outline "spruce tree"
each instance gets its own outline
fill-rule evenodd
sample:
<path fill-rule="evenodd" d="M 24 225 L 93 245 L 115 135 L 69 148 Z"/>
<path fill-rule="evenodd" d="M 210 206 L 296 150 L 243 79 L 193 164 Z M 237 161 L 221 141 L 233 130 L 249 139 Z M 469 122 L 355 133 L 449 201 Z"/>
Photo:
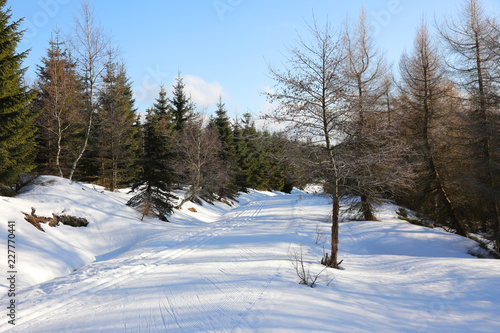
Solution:
<path fill-rule="evenodd" d="M 246 141 L 243 136 L 243 129 L 239 121 L 233 126 L 233 137 L 234 145 L 236 153 L 236 165 L 237 163 L 235 178 L 235 183 L 239 191 L 246 191 L 248 186 L 246 170 L 247 170 L 248 154 L 248 146 Z"/>
<path fill-rule="evenodd" d="M 211 125 L 217 132 L 221 147 L 220 146 L 219 156 L 220 160 L 225 164 L 227 169 L 230 173 L 230 182 L 224 185 L 219 187 L 218 194 L 221 197 L 232 197 L 236 196 L 239 189 L 237 183 L 237 176 L 239 171 L 235 143 L 233 135 L 233 130 L 231 126 L 230 119 L 227 115 L 224 103 L 223 104 L 221 98 L 217 104 L 216 117 L 211 119 Z"/>
<path fill-rule="evenodd" d="M 6 9 L 6 0 L 0 0 L 0 187 L 10 186 L 15 182 L 17 175 L 32 170 L 35 152 L 35 135 L 36 129 L 33 123 L 34 115 L 30 108 L 30 103 L 34 96 L 33 92 L 24 85 L 23 76 L 25 69 L 21 68 L 23 59 L 27 56 L 27 52 L 16 53 L 16 49 L 22 37 L 22 32 L 18 30 L 21 20 L 11 23 L 11 14 L 10 9 Z"/>
<path fill-rule="evenodd" d="M 233 133 L 229 117 L 227 116 L 227 112 L 225 108 L 225 104 L 220 99 L 216 107 L 217 107 L 216 113 L 216 117 L 212 119 L 212 123 L 216 128 L 219 134 L 219 138 L 221 142 L 221 149 L 220 156 L 222 160 L 226 161 L 231 164 L 235 162 L 236 157 L 236 153 L 234 143 Z"/>
<path fill-rule="evenodd" d="M 263 131 L 260 138 L 263 143 L 264 148 L 263 151 L 263 157 L 261 167 L 264 173 L 264 181 L 262 185 L 264 187 L 268 190 L 282 191 L 285 184 L 285 164 L 282 159 L 283 149 L 282 143 L 279 137 L 275 135 L 271 135 L 268 131 Z"/>
<path fill-rule="evenodd" d="M 266 189 L 264 185 L 265 181 L 265 171 L 262 167 L 264 162 L 263 149 L 262 151 L 263 146 L 259 141 L 260 136 L 257 130 L 250 114 L 246 113 L 242 116 L 244 117 L 243 124 L 244 125 L 242 133 L 246 144 L 246 156 L 243 156 L 242 165 L 243 172 L 246 182 L 246 187 L 256 189 Z"/>
<path fill-rule="evenodd" d="M 161 84 L 159 95 L 157 99 L 156 98 L 156 103 L 153 104 L 153 108 L 155 109 L 157 114 L 163 117 L 167 116 L 172 117 L 172 113 L 173 111 L 171 106 L 170 106 L 168 98 L 166 96 L 167 94 L 164 86 L 162 85 Z"/>
<path fill-rule="evenodd" d="M 96 116 L 94 141 L 96 145 L 92 147 L 95 152 L 100 171 L 100 180 L 103 185 L 108 187 L 112 191 L 118 188 L 119 184 L 128 182 L 131 179 L 133 170 L 132 166 L 137 155 L 138 147 L 136 139 L 137 129 L 134 125 L 137 120 L 136 110 L 134 106 L 134 102 L 131 85 L 126 75 L 126 72 L 123 64 L 116 63 L 110 60 L 106 66 L 106 70 L 103 80 L 103 88 L 98 95 L 99 109 Z"/>
<path fill-rule="evenodd" d="M 176 174 L 174 168 L 176 154 L 174 150 L 175 135 L 174 124 L 171 118 L 171 114 L 163 114 L 161 110 L 154 107 L 148 110 L 143 135 L 144 135 L 143 154 L 140 161 L 141 171 L 137 180 L 133 185 L 132 191 L 139 191 L 136 195 L 130 199 L 127 205 L 138 208 L 142 214 L 142 220 L 146 216 L 155 216 L 164 221 L 167 221 L 167 215 L 172 214 L 173 204 L 173 200 L 177 199 L 171 192 L 176 181 Z M 161 93 L 156 104 L 157 106 L 162 97 Z"/>
<path fill-rule="evenodd" d="M 170 101 L 173 107 L 172 112 L 174 125 L 174 129 L 178 132 L 180 132 L 184 129 L 186 121 L 190 118 L 194 109 L 194 104 L 191 100 L 191 98 L 186 96 L 185 89 L 185 85 L 182 78 L 179 73 L 176 78 L 176 82 L 173 88 L 173 97 Z"/>

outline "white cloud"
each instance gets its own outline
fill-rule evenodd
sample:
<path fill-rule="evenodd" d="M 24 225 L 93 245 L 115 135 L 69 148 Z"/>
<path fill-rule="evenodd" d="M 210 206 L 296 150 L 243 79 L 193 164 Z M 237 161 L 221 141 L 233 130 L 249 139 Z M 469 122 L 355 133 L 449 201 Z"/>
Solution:
<path fill-rule="evenodd" d="M 229 99 L 229 95 L 224 91 L 220 83 L 216 82 L 208 83 L 202 78 L 197 76 L 191 75 L 183 75 L 183 81 L 185 85 L 185 90 L 188 95 L 192 98 L 192 101 L 202 108 L 206 108 L 215 105 L 219 101 L 219 97 L 222 97 L 222 100 Z"/>
<path fill-rule="evenodd" d="M 256 121 L 256 128 L 266 129 L 271 132 L 275 132 L 282 131 L 286 128 L 285 124 L 281 124 L 274 121 L 270 119 L 266 119 L 266 116 L 271 114 L 277 107 L 277 105 L 266 100 L 265 102 L 261 103 L 259 113 L 258 119 Z M 264 93 L 273 93 L 275 92 L 273 88 L 267 85 L 264 89 Z"/>
<path fill-rule="evenodd" d="M 272 103 L 267 100 L 261 104 L 260 107 L 260 113 L 263 114 L 269 114 L 277 108 L 277 104 Z M 266 94 L 271 94 L 275 93 L 275 91 L 271 86 L 267 86 L 263 89 L 263 93 Z"/>

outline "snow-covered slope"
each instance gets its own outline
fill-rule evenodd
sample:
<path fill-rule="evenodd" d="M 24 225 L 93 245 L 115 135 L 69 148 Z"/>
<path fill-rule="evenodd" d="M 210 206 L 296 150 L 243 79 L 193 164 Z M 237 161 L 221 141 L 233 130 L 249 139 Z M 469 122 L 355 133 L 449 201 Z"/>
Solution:
<path fill-rule="evenodd" d="M 317 262 L 328 245 L 329 224 L 325 221 L 330 209 L 327 198 L 297 191 L 290 195 L 253 191 L 243 195 L 234 207 L 223 205 L 187 205 L 171 217 L 172 224 L 151 219 L 141 222 L 137 213 L 124 205 L 130 194 L 111 193 L 55 177 L 41 177 L 34 186 L 15 198 L 0 198 L 1 221 L 0 234 L 5 244 L 0 263 L 0 272 L 7 277 L 7 221 L 15 221 L 18 281 L 15 299 L 17 307 L 16 326 L 9 325 L 5 317 L 0 323 L 0 331 L 27 332 L 266 332 L 430 332 L 495 332 L 500 330 L 500 261 L 474 258 L 466 253 L 477 244 L 467 238 L 417 226 L 395 219 L 395 206 L 381 207 L 380 222 L 353 222 L 341 224 L 339 259 L 343 259 L 342 270 L 325 270 Z M 51 227 L 44 225 L 44 234 L 26 222 L 21 211 L 30 212 L 32 206 L 38 215 L 64 214 L 87 218 L 90 223 L 87 228 Z M 289 256 L 300 252 L 311 275 L 320 274 L 316 288 L 300 285 Z M 7 283 L 2 279 L 0 305 L 8 306 Z M 187 211 L 190 206 L 198 212 Z"/>

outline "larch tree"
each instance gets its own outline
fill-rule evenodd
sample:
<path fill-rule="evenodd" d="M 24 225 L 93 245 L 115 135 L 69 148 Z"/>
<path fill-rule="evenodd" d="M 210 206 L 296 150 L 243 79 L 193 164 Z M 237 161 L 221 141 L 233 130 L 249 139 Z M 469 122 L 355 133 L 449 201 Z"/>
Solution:
<path fill-rule="evenodd" d="M 468 117 L 470 124 L 467 129 L 470 139 L 471 160 L 476 164 L 473 184 L 477 192 L 482 194 L 487 202 L 485 206 L 488 211 L 486 219 L 494 221 L 495 236 L 497 249 L 500 249 L 500 191 L 499 187 L 500 153 L 499 144 L 500 140 L 499 117 L 500 103 L 498 97 L 498 90 L 500 86 L 500 79 L 498 72 L 500 61 L 498 49 L 498 41 L 493 40 L 499 30 L 495 20 L 487 15 L 480 0 L 465 0 L 462 9 L 456 17 L 446 20 L 438 26 L 438 31 L 448 51 L 447 64 L 457 83 L 463 90 L 463 100 L 468 110 Z"/>
<path fill-rule="evenodd" d="M 373 35 L 366 20 L 366 13 L 363 8 L 354 27 L 346 22 L 343 38 L 345 57 L 345 71 L 349 88 L 348 94 L 351 101 L 352 115 L 350 144 L 352 157 L 357 154 L 360 159 L 364 159 L 365 155 L 370 155 L 370 150 L 379 149 L 382 143 L 389 143 L 389 141 L 382 142 L 381 138 L 378 134 L 383 127 L 385 137 L 389 135 L 385 116 L 380 107 L 382 98 L 387 90 L 386 74 L 388 70 L 384 57 L 377 51 L 373 44 Z M 360 204 L 356 208 L 365 220 L 376 220 L 373 206 L 377 201 L 377 186 L 374 188 L 369 185 L 379 183 L 374 179 L 360 179 L 378 177 L 372 172 L 375 171 L 374 164 L 370 163 L 361 164 L 357 163 L 358 169 L 357 182 L 359 186 L 350 186 L 354 191 L 350 194 L 360 196 Z M 388 151 L 395 150 L 388 146 Z M 377 140 L 373 140 L 376 135 Z"/>
<path fill-rule="evenodd" d="M 0 191 L 7 189 L 16 182 L 16 178 L 22 173 L 32 170 L 35 153 L 35 136 L 36 128 L 33 121 L 34 115 L 29 105 L 35 94 L 25 84 L 23 78 L 25 70 L 22 66 L 22 62 L 27 57 L 27 52 L 17 53 L 17 48 L 23 34 L 19 29 L 22 20 L 11 22 L 11 10 L 6 8 L 6 0 L 0 0 Z"/>
<path fill-rule="evenodd" d="M 37 73 L 38 78 L 37 83 L 38 94 L 35 102 L 35 106 L 39 113 L 36 119 L 38 130 L 38 157 L 39 169 L 49 173 L 54 173 L 64 178 L 67 165 L 73 157 L 71 144 L 76 140 L 82 125 L 82 119 L 81 115 L 83 99 L 81 82 L 75 70 L 75 65 L 60 39 L 59 31 L 55 31 L 54 35 L 49 42 L 50 45 L 46 56 L 42 60 L 42 65 L 38 66 Z"/>
<path fill-rule="evenodd" d="M 417 34 L 413 51 L 411 55 L 403 55 L 400 62 L 401 85 L 400 85 L 405 113 L 406 125 L 409 129 L 410 135 L 409 139 L 422 159 L 419 179 L 423 184 L 425 193 L 435 194 L 442 205 L 446 208 L 447 214 L 451 227 L 459 234 L 465 236 L 467 232 L 456 211 L 455 206 L 449 194 L 443 177 L 436 161 L 435 142 L 434 134 L 436 123 L 436 118 L 444 116 L 445 109 L 441 101 L 446 98 L 447 91 L 447 81 L 441 56 L 438 50 L 431 41 L 426 24 L 422 22 Z"/>

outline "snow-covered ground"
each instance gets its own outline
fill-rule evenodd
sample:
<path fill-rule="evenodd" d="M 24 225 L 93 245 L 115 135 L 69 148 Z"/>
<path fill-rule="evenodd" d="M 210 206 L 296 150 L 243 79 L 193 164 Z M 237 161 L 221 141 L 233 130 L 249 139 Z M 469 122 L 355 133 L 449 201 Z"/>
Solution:
<path fill-rule="evenodd" d="M 298 191 L 290 195 L 255 191 L 242 195 L 232 208 L 224 204 L 204 205 L 187 204 L 170 218 L 171 224 L 152 219 L 140 222 L 138 213 L 124 205 L 130 195 L 125 192 L 115 193 L 54 177 L 41 177 L 37 183 L 15 198 L 0 198 L 0 236 L 3 249 L 0 258 L 0 305 L 4 310 L 0 322 L 0 331 L 25 332 L 337 332 L 499 332 L 500 325 L 500 260 L 478 259 L 466 253 L 477 244 L 471 240 L 439 230 L 419 227 L 397 219 L 394 205 L 382 206 L 379 213 L 380 222 L 350 222 L 341 224 L 339 259 L 343 260 L 342 270 L 324 269 L 319 263 L 324 247 L 328 249 L 329 226 L 327 222 L 330 206 L 327 198 Z M 22 212 L 30 213 L 33 206 L 39 216 L 49 216 L 53 213 L 85 217 L 91 223 L 85 228 L 74 228 L 62 225 L 55 228 L 44 225 L 45 234 L 25 222 Z M 7 296 L 9 288 L 7 258 L 8 221 L 15 221 L 16 279 L 15 297 Z M 321 274 L 314 289 L 300 284 L 290 257 L 300 252 L 311 275 Z M 8 324 L 7 307 L 11 299 L 16 299 L 16 326 Z M 192 206 L 197 212 L 187 211 Z"/>

